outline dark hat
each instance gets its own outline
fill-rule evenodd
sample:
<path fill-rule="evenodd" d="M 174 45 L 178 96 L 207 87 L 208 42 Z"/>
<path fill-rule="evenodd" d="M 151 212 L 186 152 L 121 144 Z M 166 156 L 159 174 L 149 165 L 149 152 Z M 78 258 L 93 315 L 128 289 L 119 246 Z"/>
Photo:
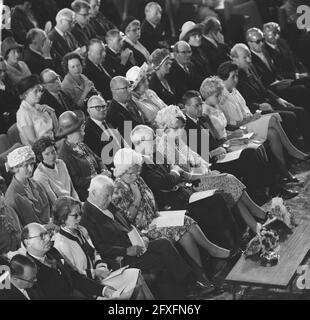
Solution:
<path fill-rule="evenodd" d="M 56 136 L 58 138 L 63 138 L 70 134 L 75 132 L 79 130 L 82 125 L 85 121 L 85 116 L 84 112 L 80 110 L 75 110 L 77 111 L 67 111 L 61 114 L 59 118 L 59 127 L 57 131 Z"/>
<path fill-rule="evenodd" d="M 4 39 L 2 43 L 1 48 L 2 55 L 6 58 L 7 55 L 11 50 L 16 49 L 22 49 L 23 47 L 23 45 L 18 44 L 13 37 L 8 37 Z"/>
<path fill-rule="evenodd" d="M 38 75 L 32 75 L 25 78 L 24 78 L 18 82 L 17 87 L 18 94 L 21 95 L 25 93 L 28 90 L 40 84 L 41 84 L 40 80 Z"/>
<path fill-rule="evenodd" d="M 139 21 L 139 20 L 132 16 L 128 16 L 122 23 L 120 27 L 120 30 L 125 33 L 126 33 L 126 30 L 129 25 L 130 24 L 134 21 L 136 20 Z"/>

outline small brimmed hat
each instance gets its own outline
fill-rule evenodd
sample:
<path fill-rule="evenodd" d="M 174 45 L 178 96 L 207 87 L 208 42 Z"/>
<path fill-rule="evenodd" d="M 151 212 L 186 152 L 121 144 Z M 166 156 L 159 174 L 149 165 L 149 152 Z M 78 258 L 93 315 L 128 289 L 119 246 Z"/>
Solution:
<path fill-rule="evenodd" d="M 134 17 L 132 16 L 128 16 L 122 23 L 120 27 L 120 31 L 121 31 L 126 34 L 126 30 L 130 24 L 131 24 L 136 21 L 140 23 L 140 21 Z"/>
<path fill-rule="evenodd" d="M 113 162 L 115 167 L 113 172 L 115 177 L 119 177 L 132 167 L 136 165 L 140 165 L 141 166 L 143 162 L 143 158 L 142 155 L 133 150 L 129 148 L 125 148 L 117 151 L 117 153 L 115 154 Z"/>
<path fill-rule="evenodd" d="M 28 90 L 37 86 L 38 85 L 42 84 L 38 75 L 32 75 L 25 78 L 24 78 L 18 82 L 17 87 L 18 94 L 21 95 L 25 93 Z"/>
<path fill-rule="evenodd" d="M 20 51 L 23 47 L 23 45 L 17 43 L 15 39 L 12 37 L 8 37 L 4 39 L 1 46 L 1 51 L 3 56 L 6 57 L 9 52 L 10 51 L 14 49 L 20 49 Z"/>
<path fill-rule="evenodd" d="M 152 68 L 155 70 L 158 70 L 164 62 L 172 58 L 168 49 L 162 48 L 164 49 L 156 49 L 151 55 L 150 60 L 152 64 Z"/>
<path fill-rule="evenodd" d="M 29 161 L 31 161 L 35 162 L 35 155 L 33 151 L 30 146 L 24 146 L 26 147 L 21 147 L 16 149 L 10 153 L 8 155 L 6 164 L 5 164 L 7 171 L 9 171 L 14 168 L 20 166 L 25 163 Z"/>
<path fill-rule="evenodd" d="M 147 63 L 144 63 L 141 67 L 135 66 L 128 70 L 128 71 L 126 74 L 126 79 L 130 82 L 131 88 L 131 89 L 135 89 L 140 82 L 142 80 L 147 76 L 149 68 Z"/>
<path fill-rule="evenodd" d="M 77 111 L 67 111 L 61 114 L 59 118 L 59 127 L 56 134 L 56 137 L 61 139 L 62 138 L 66 137 L 66 136 L 75 132 L 79 130 L 82 125 L 85 121 L 85 116 L 84 112 L 80 110 L 75 110 Z"/>
<path fill-rule="evenodd" d="M 202 26 L 199 24 L 197 24 L 192 21 L 188 21 L 183 24 L 179 38 L 180 41 L 185 39 L 184 38 L 190 33 L 202 33 Z"/>

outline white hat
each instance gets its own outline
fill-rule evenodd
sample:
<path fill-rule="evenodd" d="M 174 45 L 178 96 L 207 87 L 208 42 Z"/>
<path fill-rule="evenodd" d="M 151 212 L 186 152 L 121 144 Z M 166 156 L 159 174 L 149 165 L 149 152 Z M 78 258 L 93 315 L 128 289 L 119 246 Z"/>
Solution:
<path fill-rule="evenodd" d="M 128 170 L 134 166 L 137 165 L 142 165 L 143 161 L 143 159 L 142 155 L 129 148 L 126 148 L 118 150 L 114 157 L 114 160 L 113 160 L 115 168 L 114 171 L 114 175 L 116 178 L 121 176 L 122 175 Z"/>
<path fill-rule="evenodd" d="M 195 23 L 192 21 L 188 21 L 184 23 L 181 30 L 181 35 L 180 33 L 179 39 L 180 41 L 184 39 L 187 34 L 192 31 L 202 32 L 201 31 L 201 27 L 200 25 Z"/>
<path fill-rule="evenodd" d="M 141 67 L 135 66 L 128 70 L 126 74 L 126 79 L 130 82 L 132 90 L 133 89 L 135 89 L 141 80 L 146 77 L 146 76 L 148 72 L 148 68 L 149 68 L 147 63 L 144 63 Z"/>
<path fill-rule="evenodd" d="M 9 153 L 7 157 L 7 161 L 5 165 L 7 170 L 7 171 L 23 164 L 28 161 L 32 160 L 35 161 L 35 155 L 33 151 L 30 146 L 24 146 L 26 147 L 21 147 L 16 149 L 10 153 Z"/>

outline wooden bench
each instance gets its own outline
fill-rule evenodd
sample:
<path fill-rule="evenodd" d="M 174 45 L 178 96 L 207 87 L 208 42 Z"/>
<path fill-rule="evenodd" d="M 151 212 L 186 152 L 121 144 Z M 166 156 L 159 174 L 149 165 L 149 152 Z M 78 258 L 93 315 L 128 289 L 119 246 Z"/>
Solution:
<path fill-rule="evenodd" d="M 302 222 L 284 242 L 280 243 L 280 259 L 278 265 L 271 267 L 265 267 L 260 265 L 260 263 L 251 259 L 246 259 L 243 255 L 226 278 L 225 282 L 233 285 L 233 298 L 236 299 L 236 291 L 238 286 L 243 285 L 251 287 L 273 288 L 287 290 L 288 288 L 291 295 L 293 289 L 292 285 L 297 269 L 305 259 L 310 249 L 310 226 L 309 222 Z"/>

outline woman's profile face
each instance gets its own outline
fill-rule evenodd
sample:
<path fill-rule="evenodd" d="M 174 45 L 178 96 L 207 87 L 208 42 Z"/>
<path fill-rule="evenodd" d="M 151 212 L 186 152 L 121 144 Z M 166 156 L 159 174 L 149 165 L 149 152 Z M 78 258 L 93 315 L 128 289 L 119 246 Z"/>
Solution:
<path fill-rule="evenodd" d="M 79 205 L 76 205 L 72 207 L 70 212 L 68 216 L 66 221 L 65 222 L 65 226 L 70 229 L 77 229 L 81 220 L 81 209 Z"/>
<path fill-rule="evenodd" d="M 43 87 L 39 85 L 29 90 L 28 91 L 25 96 L 25 101 L 27 101 L 30 105 L 34 105 L 39 103 L 41 99 L 43 92 Z"/>
<path fill-rule="evenodd" d="M 8 54 L 8 59 L 7 59 L 10 64 L 16 64 L 20 61 L 21 57 L 21 51 L 18 49 L 12 49 Z"/>
<path fill-rule="evenodd" d="M 206 99 L 206 103 L 213 107 L 217 107 L 219 105 L 220 101 L 221 93 L 219 92 L 217 92 L 213 94 Z"/>
<path fill-rule="evenodd" d="M 201 46 L 201 40 L 202 42 L 201 38 L 202 39 L 200 34 L 193 34 L 195 35 L 191 35 L 189 38 L 189 39 L 188 43 L 193 47 L 197 47 Z"/>
<path fill-rule="evenodd" d="M 30 161 L 25 163 L 24 164 L 15 170 L 15 174 L 17 174 L 22 178 L 28 178 L 28 179 L 32 177 L 33 175 L 34 165 L 34 161 Z"/>
<path fill-rule="evenodd" d="M 135 23 L 128 29 L 126 35 L 131 41 L 135 43 L 140 39 L 141 35 L 141 28 L 140 24 L 136 23 Z"/>
<path fill-rule="evenodd" d="M 49 146 L 49 147 L 45 149 L 42 153 L 43 162 L 48 165 L 50 166 L 54 166 L 56 163 L 57 158 L 57 154 L 56 150 L 54 146 Z"/>
<path fill-rule="evenodd" d="M 165 75 L 169 74 L 171 68 L 172 62 L 169 58 L 168 60 L 167 60 L 161 65 L 160 69 L 161 73 Z"/>
<path fill-rule="evenodd" d="M 125 183 L 130 184 L 135 183 L 140 176 L 141 170 L 141 166 L 139 165 L 135 165 L 132 167 L 123 174 L 121 178 Z"/>
<path fill-rule="evenodd" d="M 82 64 L 81 63 L 79 59 L 75 58 L 68 61 L 68 68 L 69 74 L 71 74 L 73 76 L 78 76 L 82 74 L 83 70 Z"/>

